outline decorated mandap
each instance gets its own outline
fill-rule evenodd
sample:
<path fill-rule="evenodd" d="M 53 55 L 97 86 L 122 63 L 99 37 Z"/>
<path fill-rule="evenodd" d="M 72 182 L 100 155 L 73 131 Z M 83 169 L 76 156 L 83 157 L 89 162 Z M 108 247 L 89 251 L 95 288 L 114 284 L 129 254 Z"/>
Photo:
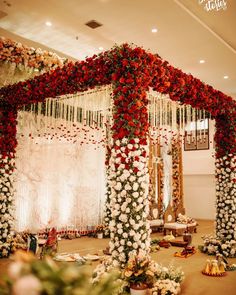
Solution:
<path fill-rule="evenodd" d="M 13 226 L 14 191 L 13 180 L 16 167 L 15 158 L 17 143 L 17 113 L 23 108 L 35 103 L 43 103 L 49 98 L 57 100 L 59 97 L 84 92 L 88 90 L 109 85 L 112 92 L 112 117 L 110 129 L 111 136 L 106 142 L 107 151 L 106 158 L 107 192 L 107 200 L 106 221 L 110 228 L 111 236 L 110 247 L 113 261 L 123 266 L 127 261 L 130 252 L 142 250 L 148 254 L 150 246 L 150 228 L 148 220 L 149 202 L 149 134 L 150 119 L 148 113 L 150 97 L 147 93 L 151 90 L 166 95 L 173 101 L 177 101 L 182 105 L 189 105 L 196 109 L 206 111 L 216 123 L 215 141 L 216 145 L 215 163 L 216 191 L 216 236 L 223 243 L 229 243 L 236 239 L 235 233 L 236 221 L 236 168 L 236 102 L 230 97 L 195 78 L 173 67 L 169 63 L 139 47 L 123 44 L 103 53 L 99 54 L 80 62 L 67 62 L 51 71 L 22 82 L 0 88 L 0 129 L 1 137 L 0 141 L 1 193 L 0 201 L 1 206 L 0 251 L 4 250 L 8 254 L 10 250 L 9 240 Z"/>

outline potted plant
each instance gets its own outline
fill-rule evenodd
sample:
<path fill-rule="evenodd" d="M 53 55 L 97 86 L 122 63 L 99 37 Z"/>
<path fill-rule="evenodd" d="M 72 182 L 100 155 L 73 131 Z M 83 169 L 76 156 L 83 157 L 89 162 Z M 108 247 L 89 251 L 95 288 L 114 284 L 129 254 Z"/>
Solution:
<path fill-rule="evenodd" d="M 148 289 L 152 287 L 155 281 L 155 264 L 151 259 L 151 258 L 141 251 L 140 250 L 138 254 L 132 252 L 125 268 L 124 269 L 123 274 L 124 278 L 128 281 L 130 288 L 130 293 L 133 295 L 146 295 L 148 291 Z"/>
<path fill-rule="evenodd" d="M 104 225 L 98 225 L 96 229 L 97 238 L 102 239 L 103 237 L 104 229 Z"/>

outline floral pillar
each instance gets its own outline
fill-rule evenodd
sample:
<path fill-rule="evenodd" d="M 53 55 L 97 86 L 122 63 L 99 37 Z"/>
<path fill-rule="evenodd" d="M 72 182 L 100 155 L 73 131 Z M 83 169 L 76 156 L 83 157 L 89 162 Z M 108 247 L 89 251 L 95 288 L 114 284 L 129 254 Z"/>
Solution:
<path fill-rule="evenodd" d="M 13 172 L 15 167 L 14 158 L 16 143 L 16 123 L 17 111 L 7 105 L 0 104 L 0 109 L 0 257 L 7 257 L 10 253 L 10 244 L 11 232 L 13 224 Z"/>
<path fill-rule="evenodd" d="M 148 253 L 150 244 L 150 229 L 147 220 L 149 206 L 148 199 L 149 176 L 148 173 L 148 147 L 147 143 L 148 121 L 148 116 L 146 91 L 149 80 L 149 76 L 147 75 L 145 58 L 142 60 L 143 51 L 141 48 L 132 50 L 124 46 L 123 50 L 117 50 L 116 55 L 121 57 L 117 72 L 112 75 L 113 85 L 113 97 L 114 101 L 113 114 L 114 123 L 112 128 L 113 134 L 113 141 L 111 150 L 110 167 L 110 174 L 108 178 L 108 183 L 111 189 L 111 205 L 112 219 L 110 223 L 111 238 L 110 245 L 111 252 L 114 263 L 123 265 L 127 262 L 129 254 L 132 250 L 137 252 L 141 249 Z M 149 55 L 144 55 L 147 59 Z"/>
<path fill-rule="evenodd" d="M 236 117 L 231 114 L 236 112 L 232 109 L 230 114 L 225 114 L 221 115 L 216 118 L 216 131 L 215 138 L 217 146 L 216 149 L 216 169 L 215 173 L 216 179 L 216 234 L 219 239 L 224 242 L 236 240 L 236 126 Z M 236 253 L 225 253 L 226 255 L 235 256 Z"/>

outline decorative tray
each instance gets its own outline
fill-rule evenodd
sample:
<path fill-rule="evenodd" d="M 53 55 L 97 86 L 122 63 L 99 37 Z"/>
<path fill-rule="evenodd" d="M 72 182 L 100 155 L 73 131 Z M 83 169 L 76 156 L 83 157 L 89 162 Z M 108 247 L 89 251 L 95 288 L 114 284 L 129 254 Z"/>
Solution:
<path fill-rule="evenodd" d="M 170 241 L 170 243 L 172 246 L 181 247 L 186 247 L 188 243 L 189 242 L 187 242 L 180 240 L 174 240 Z"/>
<path fill-rule="evenodd" d="M 100 257 L 96 255 L 87 254 L 86 256 L 83 256 L 84 259 L 92 261 L 96 261 L 100 259 Z"/>
<path fill-rule="evenodd" d="M 67 262 L 72 262 L 81 261 L 84 259 L 77 253 L 60 253 L 62 254 L 57 254 L 54 258 L 54 260 L 64 262 L 62 261 Z"/>
<path fill-rule="evenodd" d="M 161 247 L 168 248 L 170 247 L 170 245 L 169 241 L 161 240 L 159 243 L 160 248 Z"/>
<path fill-rule="evenodd" d="M 216 277 L 221 277 L 226 276 L 226 272 L 224 272 L 217 274 L 206 273 L 205 271 L 202 271 L 202 274 L 207 276 Z"/>

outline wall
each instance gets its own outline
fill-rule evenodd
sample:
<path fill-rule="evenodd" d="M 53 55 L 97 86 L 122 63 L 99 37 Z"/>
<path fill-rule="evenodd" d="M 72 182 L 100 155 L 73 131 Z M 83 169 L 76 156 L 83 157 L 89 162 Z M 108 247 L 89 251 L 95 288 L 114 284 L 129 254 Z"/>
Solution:
<path fill-rule="evenodd" d="M 183 170 L 184 192 L 184 201 L 186 212 L 186 214 L 192 217 L 200 219 L 215 219 L 215 185 L 214 170 L 215 168 L 213 155 L 214 155 L 213 143 L 214 129 L 214 122 L 210 121 L 209 127 L 210 133 L 210 150 L 190 151 L 183 151 Z"/>

